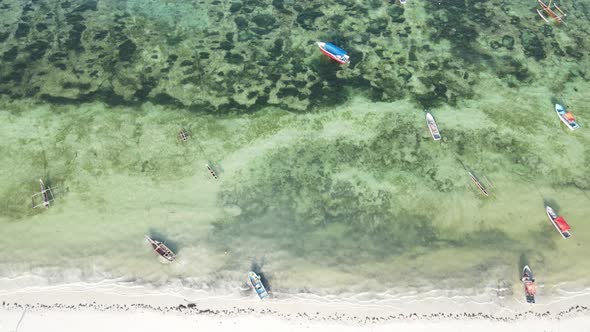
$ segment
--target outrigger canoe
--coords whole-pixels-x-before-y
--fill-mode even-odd
[[[441,136],[436,123],[431,113],[426,113],[426,122],[431,134],[432,138],[436,141],[441,139]]]
[[[562,236],[565,239],[569,238],[571,235],[569,231],[572,227],[567,223],[563,217],[557,215],[553,209],[551,207],[547,206],[546,208],[546,212],[550,220],[555,227]]]
[[[350,62],[350,58],[346,51],[335,45],[331,43],[327,42],[316,42],[321,51],[329,57],[334,60],[341,64],[346,64]]]
[[[249,280],[252,286],[261,300],[269,296],[260,278],[257,274],[253,272],[249,272],[248,275]]]
[[[528,266],[529,265],[525,265],[523,269],[523,273],[521,279],[524,285],[526,299],[527,303],[535,303],[535,299],[536,289],[535,281],[531,270]]]
[[[154,251],[161,257],[167,261],[172,262],[175,258],[176,256],[173,251],[166,246],[163,242],[151,239],[150,237],[146,235],[145,237],[151,245],[152,246]]]
[[[552,5],[552,0],[549,0],[549,4],[545,4],[542,0],[537,0],[542,9],[547,16],[546,16],[538,9],[536,9],[538,14],[545,22],[549,23],[549,19],[552,19],[558,23],[562,23],[564,17],[568,15],[562,10],[554,3]]]
[[[580,127],[576,122],[574,117],[572,113],[565,110],[565,109],[562,105],[558,104],[555,105],[555,110],[561,121],[568,126],[569,129],[573,131],[574,130],[580,128]]]
[[[470,171],[468,171],[470,177],[474,183],[481,193],[482,194],[485,196],[489,196],[489,194],[488,190],[476,176]]]

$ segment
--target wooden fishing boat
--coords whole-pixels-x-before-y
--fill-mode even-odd
[[[560,216],[558,216],[552,208],[548,206],[546,206],[546,212],[551,222],[561,235],[564,239],[570,238],[571,234],[569,231],[571,229],[570,225],[566,222],[564,218]]]
[[[479,190],[481,194],[482,194],[485,196],[489,196],[489,192],[488,190],[476,176],[470,171],[468,171],[469,174],[473,182]]]
[[[218,178],[214,170],[207,164],[206,163],[206,167],[212,176],[216,179],[218,179]]]
[[[565,110],[563,106],[559,104],[555,104],[555,110],[560,120],[565,124],[566,124],[569,129],[573,131],[574,130],[580,128],[575,119],[575,118],[571,112]]]
[[[49,209],[50,203],[54,201],[54,195],[52,190],[57,187],[46,187],[42,179],[40,179],[40,192],[37,193],[31,196],[32,202],[32,208],[36,208],[41,206]]]
[[[334,60],[341,64],[346,64],[350,62],[350,58],[346,51],[335,45],[331,43],[327,42],[316,42],[321,51],[329,57]]]
[[[426,113],[426,122],[432,137],[435,141],[440,140],[441,136],[437,125],[431,113]]]
[[[536,286],[532,271],[531,270],[528,265],[525,265],[523,269],[523,273],[521,279],[523,283],[525,291],[525,295],[527,303],[535,303]]]
[[[248,275],[249,280],[251,285],[261,300],[269,296],[263,284],[262,283],[260,276],[259,276],[254,272],[249,272]]]
[[[178,136],[179,140],[183,141],[181,142],[185,142],[190,138],[190,134],[183,128],[182,127],[179,131]]]
[[[166,246],[163,242],[151,239],[150,237],[146,235],[145,237],[151,245],[152,246],[154,251],[161,257],[167,261],[172,262],[176,257],[176,256],[173,251]]]
[[[557,5],[550,0],[548,4],[546,4],[541,0],[537,0],[543,11],[536,9],[539,15],[545,22],[549,22],[549,19],[551,19],[558,23],[558,24],[563,22],[563,18],[568,15],[560,9]],[[547,15],[545,17],[544,13]]]

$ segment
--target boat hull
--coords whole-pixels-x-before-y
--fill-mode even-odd
[[[534,283],[534,277],[530,268],[529,268],[527,264],[523,269],[522,279],[521,279],[524,285],[525,295],[525,296],[527,303],[535,303],[535,299],[536,287]]]
[[[430,113],[426,113],[426,122],[429,130],[433,139],[436,141],[441,139],[441,136],[437,125],[433,117]]]
[[[257,274],[253,272],[249,272],[248,275],[249,280],[251,285],[257,294],[260,299],[262,300],[268,297],[269,295],[266,290],[260,278]]]
[[[577,129],[580,128],[580,127],[575,120],[571,120],[571,121],[567,119],[566,114],[567,113],[564,107],[558,104],[555,105],[555,110],[560,120],[572,131]]]
[[[159,255],[160,259],[165,262],[171,262],[175,260],[176,256],[173,252],[160,241],[158,241],[154,240],[147,236],[145,236],[155,252]]]
[[[346,52],[338,47],[329,43],[321,42],[317,42],[318,47],[319,47],[322,52],[323,53],[332,59],[341,64],[346,64],[350,62],[350,59]],[[333,49],[336,51],[331,51],[331,49]]]
[[[572,234],[567,230],[562,231],[556,221],[559,217],[551,207],[547,206],[546,208],[546,212],[549,219],[553,225],[560,234],[565,239],[569,238]]]

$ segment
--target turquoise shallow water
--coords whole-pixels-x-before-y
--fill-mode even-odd
[[[82,1],[29,3],[1,1],[3,24],[1,32],[0,106],[0,226],[5,239],[0,248],[14,254],[1,260],[0,278],[36,274],[52,283],[119,279],[162,286],[173,284],[220,291],[238,288],[249,269],[261,270],[277,292],[340,293],[406,288],[468,288],[482,283],[494,287],[518,287],[520,265],[528,262],[549,291],[562,281],[572,288],[588,287],[586,251],[590,228],[585,220],[588,210],[588,93],[588,2],[564,3],[562,7],[571,10],[566,26],[547,25],[535,18],[534,5],[505,3],[500,16],[494,4],[467,1],[411,2],[405,8],[387,1],[294,2],[277,0],[230,2]],[[329,39],[351,51],[352,65],[339,67],[322,56],[313,41]],[[29,209],[39,177],[58,187],[56,203],[48,210]],[[178,252],[178,262],[160,266],[144,240],[144,233],[163,239]],[[565,242],[551,226],[544,213],[544,204],[551,204],[571,223],[574,236]],[[582,129],[571,133],[558,120],[552,108],[556,100],[567,105],[579,119]],[[434,113],[444,138],[440,143],[432,141],[424,123],[424,108]],[[467,169],[493,184],[491,197],[481,197],[470,184]],[[191,139],[183,144],[175,138],[181,126],[191,132]],[[217,170],[218,181],[209,176],[205,163]]]

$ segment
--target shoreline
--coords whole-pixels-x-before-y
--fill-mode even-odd
[[[261,302],[252,292],[247,296],[236,294],[215,294],[202,290],[180,289],[165,292],[143,286],[126,286],[106,283],[93,284],[72,284],[8,289],[4,286],[0,294],[2,305],[2,311],[17,311],[26,309],[33,311],[55,311],[132,312],[175,313],[192,316],[207,315],[220,316],[225,318],[238,317],[248,314],[261,315],[290,320],[299,319],[306,321],[325,321],[338,320],[358,324],[404,320],[458,319],[487,320],[509,322],[532,318],[542,318],[552,320],[582,316],[590,316],[590,291],[586,290],[566,297],[546,297],[538,298],[544,302],[531,305],[520,303],[515,294],[506,298],[493,300],[485,294],[481,296],[445,296],[432,292],[402,294],[398,299],[385,301],[371,300],[355,302],[310,294],[306,297],[296,294],[291,295],[279,293],[276,297]]]
[[[433,306],[425,306],[423,301],[407,301],[408,305],[397,311],[388,306],[381,307],[347,303],[333,304],[299,300],[286,302],[284,298],[260,302],[255,296],[240,299],[227,296],[212,297],[189,301],[180,294],[158,294],[147,292],[144,287],[121,287],[109,290],[98,285],[75,288],[71,285],[65,286],[28,288],[24,290],[0,293],[0,331],[91,331],[119,330],[130,331],[160,331],[164,328],[171,328],[177,331],[193,331],[197,329],[209,331],[239,331],[255,329],[259,331],[390,331],[397,328],[406,331],[459,331],[476,329],[480,331],[520,331],[524,328],[535,331],[583,331],[590,323],[590,294],[559,302],[545,304],[523,305],[514,309],[502,308],[490,303],[462,303],[452,298],[435,300]],[[126,295],[120,292],[127,290]]]

